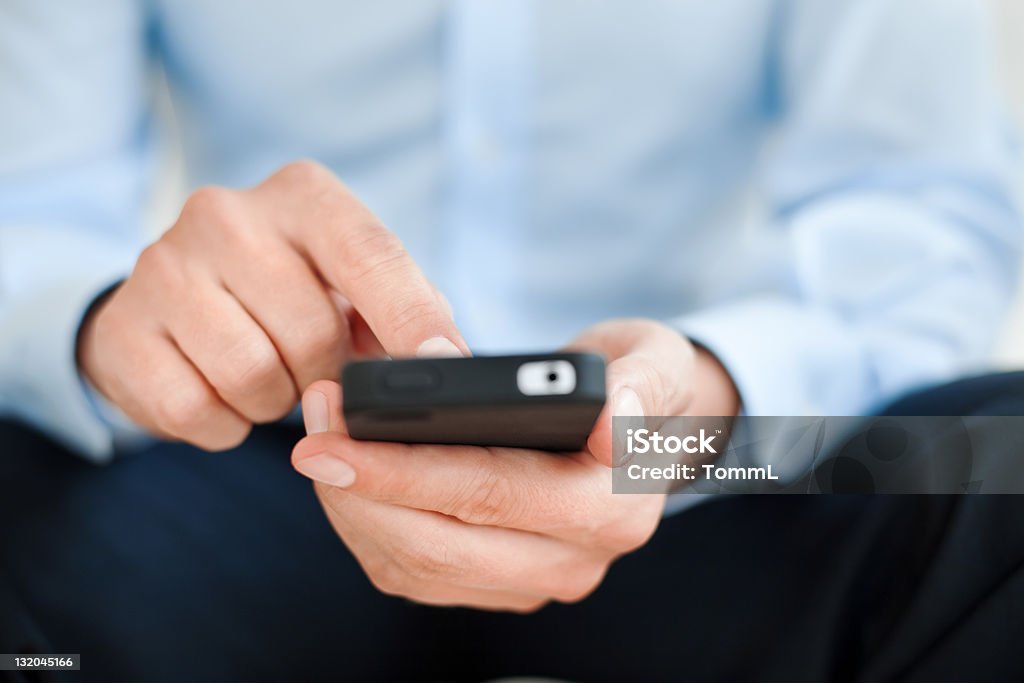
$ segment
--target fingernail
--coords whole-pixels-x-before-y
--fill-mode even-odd
[[[327,431],[329,427],[329,422],[328,401],[326,396],[319,391],[311,390],[306,393],[302,400],[302,408],[303,418],[307,434],[314,434]]]
[[[417,349],[416,356],[422,358],[462,357],[463,353],[453,342],[446,338],[438,336],[429,339],[423,342]]]
[[[629,388],[622,388],[616,394],[613,403],[613,415],[621,417],[635,417],[644,418],[644,412],[639,398],[636,392]]]
[[[356,472],[348,463],[328,453],[320,453],[297,462],[295,466],[300,473],[311,479],[336,487],[344,488],[352,485],[356,478]]]

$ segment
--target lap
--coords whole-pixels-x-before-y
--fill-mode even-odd
[[[666,520],[648,546],[616,563],[598,592],[579,605],[555,605],[529,617],[462,612],[461,629],[486,643],[487,660],[479,662],[480,677],[527,673],[559,676],[572,680],[620,680],[629,671],[635,680],[857,680],[887,680],[925,670],[970,673],[987,669],[1010,679],[1024,675],[1022,659],[1013,652],[1012,634],[1024,631],[1024,608],[998,605],[1005,596],[1019,595],[1024,573],[1024,500],[1019,497],[879,496],[750,496],[716,500]]]
[[[261,428],[238,450],[213,456],[183,445],[161,444],[102,468],[83,463],[37,435],[10,424],[0,426],[4,454],[0,466],[6,491],[0,503],[0,586],[0,600],[5,593],[15,602],[0,626],[0,651],[82,652],[89,670],[108,680],[284,680],[295,675],[309,681],[344,669],[358,680],[405,678],[432,657],[430,632],[418,624],[429,610],[377,593],[327,524],[307,480],[293,472],[287,459],[298,433],[286,428]],[[392,656],[399,641],[411,652],[408,660]]]
[[[0,504],[0,646],[0,652],[82,652],[87,673],[104,680],[248,679],[471,680],[503,675],[532,674],[594,680],[695,678],[798,679],[884,678],[970,666],[978,672],[1023,674],[1010,637],[1022,630],[1021,609],[1024,501],[1020,496],[941,497],[830,496],[722,498],[665,520],[649,545],[617,562],[596,594],[577,605],[553,605],[529,616],[422,607],[377,593],[325,521],[307,480],[292,472],[287,456],[298,433],[284,427],[262,428],[235,452],[210,456],[183,445],[162,444],[103,468],[85,464],[38,435],[10,423],[0,423],[0,480],[5,488]]]

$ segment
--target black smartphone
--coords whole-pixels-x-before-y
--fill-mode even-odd
[[[400,442],[518,447],[556,451],[582,450],[605,401],[605,361],[601,356],[588,353],[541,354],[455,358],[358,361],[347,364],[342,373],[344,414],[349,434],[356,439]]]

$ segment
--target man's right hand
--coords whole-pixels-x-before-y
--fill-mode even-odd
[[[79,368],[92,385],[142,427],[162,436],[180,439],[210,451],[238,446],[255,423],[271,422],[288,414],[307,385],[318,379],[336,379],[345,360],[352,355],[377,352],[395,356],[468,354],[443,296],[429,282],[395,236],[329,171],[309,161],[287,165],[255,188],[239,191],[213,187],[198,190],[188,199],[175,225],[141,254],[131,276],[92,312],[81,328],[78,345]]]

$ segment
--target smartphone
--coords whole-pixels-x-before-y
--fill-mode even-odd
[[[605,402],[605,361],[601,356],[588,353],[541,354],[455,358],[357,361],[347,364],[342,373],[343,411],[349,433],[354,439],[418,443],[519,447],[555,451],[573,451],[582,449]]]

